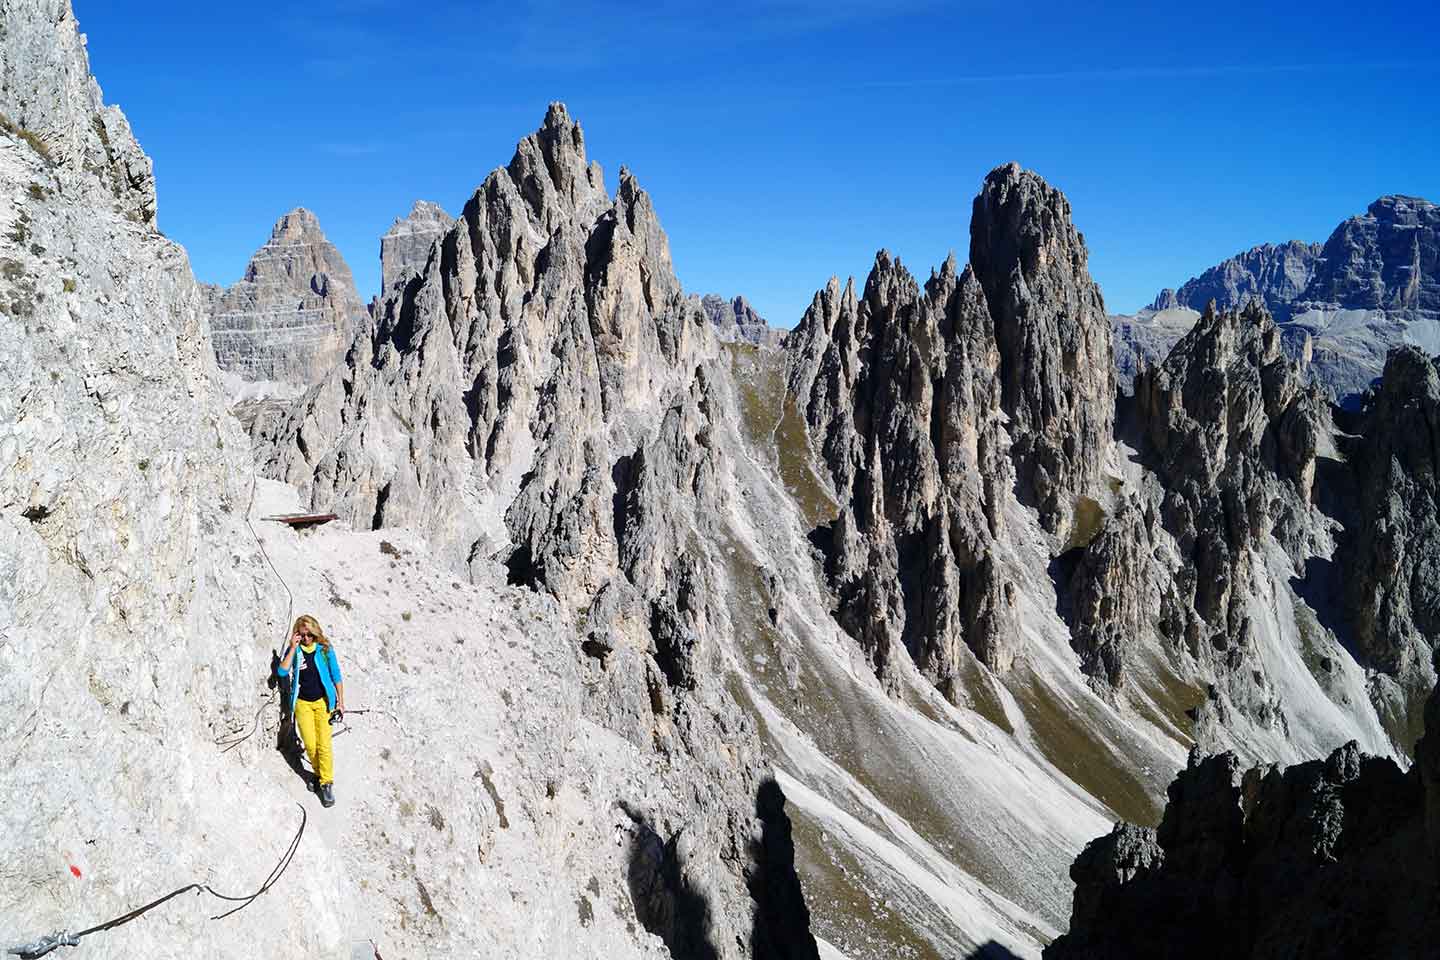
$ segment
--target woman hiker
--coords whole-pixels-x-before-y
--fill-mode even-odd
[[[278,667],[280,677],[295,675],[290,684],[292,712],[312,768],[315,773],[315,786],[323,806],[333,807],[333,758],[331,742],[331,717],[342,718],[344,708],[344,685],[334,648],[313,616],[303,614],[295,621],[289,646]]]

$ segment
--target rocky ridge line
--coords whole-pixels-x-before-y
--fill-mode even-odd
[[[722,342],[743,342],[766,348],[778,348],[784,342],[785,332],[771,327],[764,317],[760,316],[743,296],[727,299],[715,294],[707,294],[700,298],[700,306],[714,327],[716,337]]]
[[[1251,300],[1260,300],[1280,325],[1287,352],[1304,366],[1306,376],[1333,398],[1353,408],[1381,373],[1390,347],[1411,342],[1433,353],[1440,352],[1440,206],[1420,198],[1390,194],[1370,204],[1365,214],[1343,220],[1323,244],[1290,243],[1259,246],[1229,259],[1184,283],[1178,291],[1166,290],[1135,317],[1112,317],[1116,332],[1116,357],[1122,383],[1130,380],[1142,360],[1160,360],[1212,298],[1221,309],[1241,307]]]
[[[1256,299],[1273,315],[1279,314],[1304,293],[1319,267],[1322,254],[1322,244],[1308,244],[1293,240],[1283,244],[1263,244],[1228,259],[1187,281],[1178,290],[1164,289],[1149,306],[1152,311],[1158,311],[1183,307],[1203,312],[1212,300],[1220,310],[1241,309]]]

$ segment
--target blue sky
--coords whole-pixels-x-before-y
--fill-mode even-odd
[[[378,238],[417,198],[432,199],[456,214],[489,171],[509,161],[515,142],[539,125],[549,100],[565,100],[612,187],[625,163],[654,197],[682,283],[692,292],[744,293],[775,325],[792,326],[829,275],[863,277],[881,246],[899,255],[921,279],[952,250],[966,259],[971,203],[987,170],[1013,158],[1066,191],[1110,310],[1124,313],[1225,257],[1262,241],[1323,240],[1337,223],[1387,192],[1440,198],[1440,16],[1434,3],[1174,4],[811,2],[662,5],[368,0],[230,3],[73,1],[107,100],[122,105],[157,167],[161,228],[186,246],[201,280],[233,283],[278,216],[298,204],[311,208],[350,263],[364,300],[378,289]]]

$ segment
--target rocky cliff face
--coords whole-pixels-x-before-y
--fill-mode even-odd
[[[778,348],[784,340],[784,332],[770,327],[764,317],[760,316],[742,295],[729,299],[713,294],[707,294],[700,298],[700,307],[714,328],[716,337],[722,342],[744,342],[767,348]]]
[[[1427,955],[1440,933],[1440,841],[1433,743],[1423,743],[1416,767],[1404,773],[1389,759],[1366,756],[1351,742],[1325,758],[1286,768],[1270,765],[1244,769],[1234,754],[1192,759],[1169,788],[1169,802],[1158,831],[1124,824],[1088,845],[1070,870],[1077,887],[1070,931],[1044,950],[1047,960],[1133,956],[1180,958],[1299,956],[1329,958],[1357,956],[1408,957]]]
[[[229,288],[206,286],[216,356],[221,369],[233,371],[249,381],[277,381],[304,386],[316,381],[343,355],[358,321],[366,314],[349,269],[340,253],[325,236],[315,215],[300,207],[282,217],[275,225],[268,241],[252,257],[241,280]]]
[[[1267,543],[1276,543],[1297,567],[1317,551],[1316,540],[1324,526],[1310,504],[1318,442],[1329,426],[1320,396],[1306,387],[1281,348],[1280,333],[1263,309],[1253,304],[1242,310],[1218,311],[1212,306],[1160,367],[1146,370],[1135,381],[1140,426],[1165,492],[1158,512],[1178,551],[1181,563],[1161,602],[1161,632],[1229,681],[1229,700],[1263,725],[1283,725],[1286,721],[1255,652],[1251,608],[1255,565],[1263,563]]]
[[[1431,316],[1440,311],[1440,206],[1418,197],[1384,196],[1370,205],[1365,215],[1350,218],[1336,228],[1324,245],[1313,278],[1294,299],[1358,310],[1413,311]]]
[[[1202,311],[1212,298],[1221,309],[1260,300],[1279,323],[1287,352],[1305,366],[1305,376],[1334,398],[1351,407],[1381,373],[1390,347],[1411,342],[1435,354],[1440,348],[1440,207],[1424,199],[1394,195],[1375,200],[1364,215],[1349,218],[1338,226],[1323,245],[1297,242],[1260,246],[1228,260],[1183,284],[1178,291],[1164,290],[1148,308],[1134,317],[1113,317],[1122,382],[1135,367],[1132,357],[1161,357],[1189,328],[1185,311]]]
[[[381,240],[382,291],[390,291],[395,284],[422,273],[432,248],[452,227],[455,221],[440,205],[426,201],[416,201],[409,214],[402,218],[397,218]]]
[[[511,581],[550,593],[576,620],[584,640],[571,652],[587,669],[586,714],[667,766],[665,794],[633,798],[630,809],[637,836],[630,885],[638,918],[678,955],[738,957],[760,942],[787,944],[781,956],[814,956],[815,946],[799,913],[754,921],[756,889],[796,901],[793,874],[765,864],[776,857],[777,801],[756,805],[766,773],[753,726],[721,681],[719,638],[732,632],[725,588],[725,519],[712,508],[729,499],[722,479],[732,471],[723,408],[735,402],[707,371],[719,349],[703,313],[681,292],[650,198],[623,168],[617,195],[608,197],[599,166],[588,162],[581,128],[555,103],[538,131],[521,141],[509,166],[491,173],[413,279],[390,289],[346,358],[281,421],[261,426],[269,468],[359,528],[405,526],[424,531],[441,556],[477,575],[495,557],[506,563]]]
[[[0,8],[0,33],[6,54],[0,62],[0,128],[23,142],[55,169],[54,178],[73,195],[86,190],[88,200],[103,210],[113,210],[139,224],[154,224],[157,209],[152,163],[138,145],[123,113],[117,107],[104,105],[101,90],[90,73],[84,35],[79,34],[69,0],[13,0]]]
[[[953,257],[928,281],[923,293],[900,262],[881,251],[858,302],[849,286],[842,292],[835,281],[817,296],[793,336],[802,349],[792,355],[789,383],[819,444],[841,507],[829,533],[827,568],[840,598],[839,621],[865,648],[877,673],[890,677],[892,657],[907,656],[942,689],[953,688],[964,657],[973,655],[992,669],[1006,670],[1015,654],[1014,587],[1002,577],[992,553],[1011,476],[1001,410],[1000,356],[981,284],[968,268],[958,276]]]
[[[101,107],[68,3],[6,3],[1,8],[6,96],[25,100],[13,113],[49,145],[53,163],[15,132],[0,133],[0,380],[0,628],[0,720],[11,733],[0,747],[6,853],[0,871],[0,905],[10,939],[105,920],[226,862],[235,875],[264,877],[270,856],[255,840],[293,817],[283,798],[262,791],[252,771],[219,762],[210,732],[251,709],[258,646],[282,613],[269,602],[270,582],[244,523],[253,474],[247,440],[227,414],[217,386],[203,303],[182,250],[154,231],[149,187],[121,179],[100,148],[100,129],[117,148],[125,120],[114,107]],[[214,929],[207,939],[217,953],[281,952],[306,939],[298,923],[282,917],[262,930]],[[172,936],[199,940],[199,919],[171,916]],[[155,940],[129,932],[118,948],[147,952]],[[131,170],[149,169],[136,153]]]
[[[727,612],[705,589],[706,566],[669,551],[679,488],[710,463],[700,439],[709,428],[706,390],[671,396],[664,427],[687,441],[675,458],[650,453],[631,472],[636,512],[622,527],[633,574],[587,615],[596,624],[611,611],[645,627],[649,671],[612,674],[616,694],[586,698],[605,670],[581,654],[573,615],[549,597],[506,585],[500,563],[477,564],[463,586],[413,531],[380,537],[336,525],[301,535],[258,518],[297,507],[289,487],[255,477],[248,441],[225,409],[202,296],[180,249],[105,200],[103,170],[88,184],[46,162],[21,136],[0,132],[0,302],[15,335],[0,345],[0,375],[15,388],[0,398],[0,715],[17,734],[0,747],[7,855],[0,867],[0,904],[14,941],[104,921],[193,880],[233,893],[259,886],[308,810],[310,821],[273,893],[226,924],[174,899],[140,921],[90,935],[84,945],[131,956],[203,949],[212,956],[352,956],[356,942],[403,954],[666,956],[814,957],[782,796],[755,754],[754,734],[709,670],[704,621]],[[274,642],[288,628],[285,591],[323,620],[340,649],[357,715],[337,738],[339,806],[323,812],[273,746],[278,717],[265,681]],[[620,260],[645,215],[632,183],[595,240],[591,291],[597,304],[657,292],[601,267],[600,250]],[[78,52],[68,7],[26,13]],[[522,160],[516,163],[518,189],[541,210],[541,186]],[[595,721],[609,710],[644,723],[609,730]],[[446,675],[466,710],[425,679]],[[633,255],[651,267],[664,261],[654,246]],[[62,66],[88,84],[82,60]]]
[[[1239,309],[1256,300],[1272,314],[1286,315],[1288,305],[1304,294],[1323,257],[1321,245],[1290,241],[1283,244],[1264,244],[1239,254],[1187,281],[1177,290],[1165,289],[1149,307],[1155,311],[1184,307],[1203,312],[1212,300],[1219,309]]]
[[[1071,220],[1069,203],[1060,192],[1014,163],[992,170],[974,204],[971,227],[970,263],[982,286],[993,321],[995,338],[1001,358],[1002,405],[1008,417],[1020,498],[1038,507],[1043,525],[1064,544],[1074,528],[1079,498],[1101,488],[1103,464],[1112,436],[1115,388],[1110,326],[1099,290],[1088,274],[1086,247]]]
[[[1347,598],[1358,651],[1378,673],[1372,678],[1371,696],[1398,741],[1408,749],[1424,730],[1422,706],[1436,679],[1431,656],[1440,643],[1440,580],[1435,573],[1440,554],[1440,464],[1437,460],[1437,434],[1440,430],[1440,378],[1434,360],[1414,347],[1401,347],[1390,353],[1381,383],[1360,419],[1362,436],[1351,441],[1350,461],[1355,474],[1356,508],[1342,561],[1348,569]]]

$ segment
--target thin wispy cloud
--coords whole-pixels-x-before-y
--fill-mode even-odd
[[[1381,71],[1430,72],[1440,70],[1440,61],[1395,61],[1363,63],[1227,64],[1216,65],[1094,68],[1051,71],[1009,71],[951,75],[940,77],[903,77],[857,81],[842,85],[850,89],[886,88],[913,88],[1001,82],[1054,82],[1058,81],[1130,79],[1198,79],[1229,76]]]

